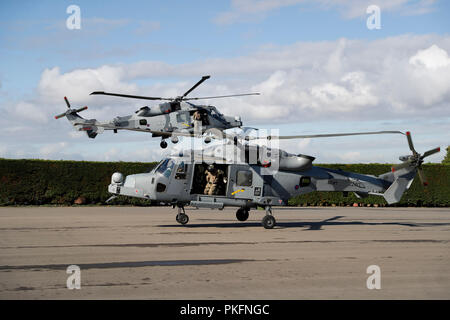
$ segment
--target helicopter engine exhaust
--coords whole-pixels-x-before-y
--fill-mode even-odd
[[[292,171],[304,171],[308,170],[312,167],[312,163],[315,158],[310,156],[300,154],[298,155],[293,155],[283,156],[283,154],[280,158],[279,167],[281,170]]]

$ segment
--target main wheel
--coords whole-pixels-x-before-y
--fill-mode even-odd
[[[162,142],[161,140],[160,147],[164,149],[167,148],[168,145],[166,141],[163,140]]]
[[[271,229],[276,225],[276,221],[274,217],[270,215],[266,215],[262,220],[262,225],[263,225],[265,229]]]
[[[188,215],[184,214],[177,214],[176,219],[176,221],[183,225],[187,224],[189,220],[189,219]]]
[[[246,209],[241,208],[237,210],[236,214],[236,218],[240,221],[246,221],[248,219],[249,215],[249,211]]]

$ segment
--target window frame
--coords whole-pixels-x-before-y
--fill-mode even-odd
[[[237,170],[236,173],[236,185],[238,186],[249,187],[253,185],[253,173],[251,170],[245,169],[241,169],[243,170]],[[247,183],[243,184],[239,183],[242,182],[239,175],[243,173],[249,174],[250,178],[249,180],[246,176],[245,181]]]

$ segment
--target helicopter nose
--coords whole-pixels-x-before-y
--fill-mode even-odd
[[[111,179],[111,183],[108,187],[108,191],[113,194],[118,195],[122,195],[143,198],[151,200],[155,200],[154,174],[149,173],[129,175],[125,177],[122,173],[117,172],[112,175]]]
[[[240,116],[237,116],[233,117],[226,117],[226,119],[229,123],[231,126],[232,127],[241,127],[242,125],[241,117]]]

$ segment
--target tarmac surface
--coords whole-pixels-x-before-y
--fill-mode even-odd
[[[176,210],[168,207],[4,207],[0,211],[0,299],[450,299],[450,208],[364,208],[340,207],[273,208],[278,225],[272,230],[263,229],[260,222],[264,214],[263,210],[251,210],[248,222],[238,222],[235,217],[235,209],[215,210],[186,209],[190,223],[183,226],[175,222]],[[79,265],[81,289],[68,290],[66,281],[72,275],[65,273],[69,265]],[[381,289],[367,289],[367,281],[372,274],[366,272],[370,265],[379,265]]]

